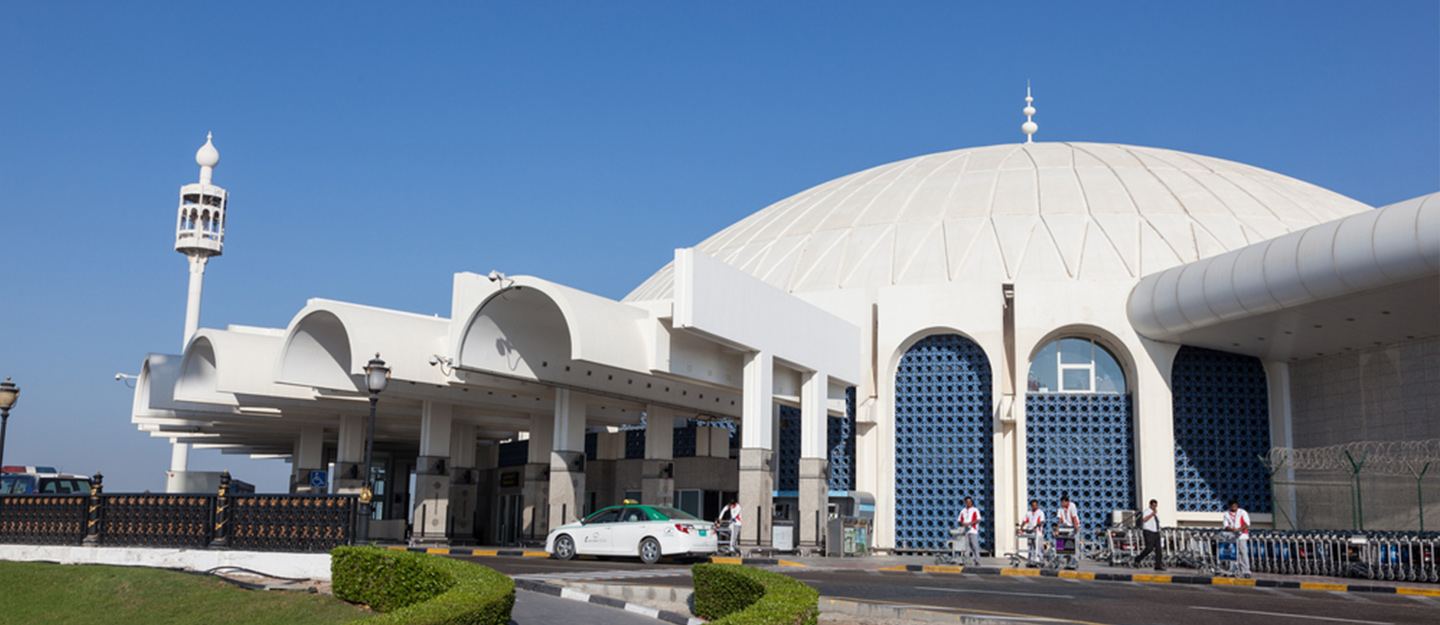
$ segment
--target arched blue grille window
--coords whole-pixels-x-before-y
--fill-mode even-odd
[[[1174,424],[1177,500],[1179,511],[1219,512],[1224,503],[1232,498],[1249,511],[1267,513],[1272,510],[1268,475],[1259,457],[1268,453],[1271,445],[1268,410],[1268,388],[1263,366],[1257,358],[1184,345],[1179,351],[1172,367],[1172,393]]]
[[[900,361],[896,374],[895,415],[895,546],[899,551],[935,551],[944,549],[966,495],[974,498],[985,519],[981,529],[981,549],[993,549],[994,487],[992,374],[984,351],[972,341],[956,334],[926,336],[907,351]]]
[[[1134,441],[1133,409],[1122,369],[1113,355],[1090,339],[1064,338],[1044,346],[1032,361],[1025,407],[1027,491],[1030,499],[1038,500],[1047,516],[1054,517],[1062,495],[1068,494],[1081,516],[1081,523],[1087,536],[1094,536],[1097,529],[1108,525],[1111,510],[1135,510]]]

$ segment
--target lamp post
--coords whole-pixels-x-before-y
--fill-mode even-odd
[[[5,441],[6,426],[8,423],[9,411],[14,405],[21,389],[11,382],[11,378],[7,376],[5,382],[0,383],[0,466],[3,466],[3,457]]]
[[[373,487],[370,468],[372,460],[376,414],[379,393],[384,390],[388,382],[390,370],[376,352],[376,357],[370,360],[364,368],[366,383],[369,393],[370,411],[365,442],[365,453],[362,467],[364,483],[360,496],[359,515],[356,528],[357,542],[363,545],[369,541],[369,526],[372,510]]]

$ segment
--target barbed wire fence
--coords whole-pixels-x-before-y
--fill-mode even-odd
[[[1389,441],[1359,441],[1322,447],[1306,448],[1275,447],[1261,460],[1269,471],[1276,529],[1331,529],[1425,531],[1428,511],[1432,529],[1440,515],[1440,482],[1425,480],[1432,467],[1440,474],[1440,439]],[[1426,501],[1432,502],[1430,511],[1426,509]]]

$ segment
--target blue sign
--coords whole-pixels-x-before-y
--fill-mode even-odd
[[[328,473],[323,470],[312,470],[310,473],[310,487],[313,488],[324,489],[328,487]]]

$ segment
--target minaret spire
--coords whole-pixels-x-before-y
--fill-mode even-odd
[[[1026,143],[1033,143],[1033,135],[1038,131],[1038,126],[1031,118],[1037,112],[1032,105],[1033,99],[1029,82],[1027,80],[1027,95],[1025,99],[1026,103],[1023,113],[1027,118],[1026,122],[1022,125],[1022,131],[1027,135]]]
[[[186,255],[189,262],[189,279],[182,353],[198,330],[201,297],[204,271],[210,257],[222,255],[228,198],[228,191],[212,184],[213,171],[219,161],[219,154],[212,142],[212,135],[207,132],[207,142],[196,152],[195,159],[200,168],[199,182],[182,186],[177,220],[175,250]],[[166,492],[186,492],[185,479],[176,475],[187,472],[189,445],[172,438],[172,455]]]

